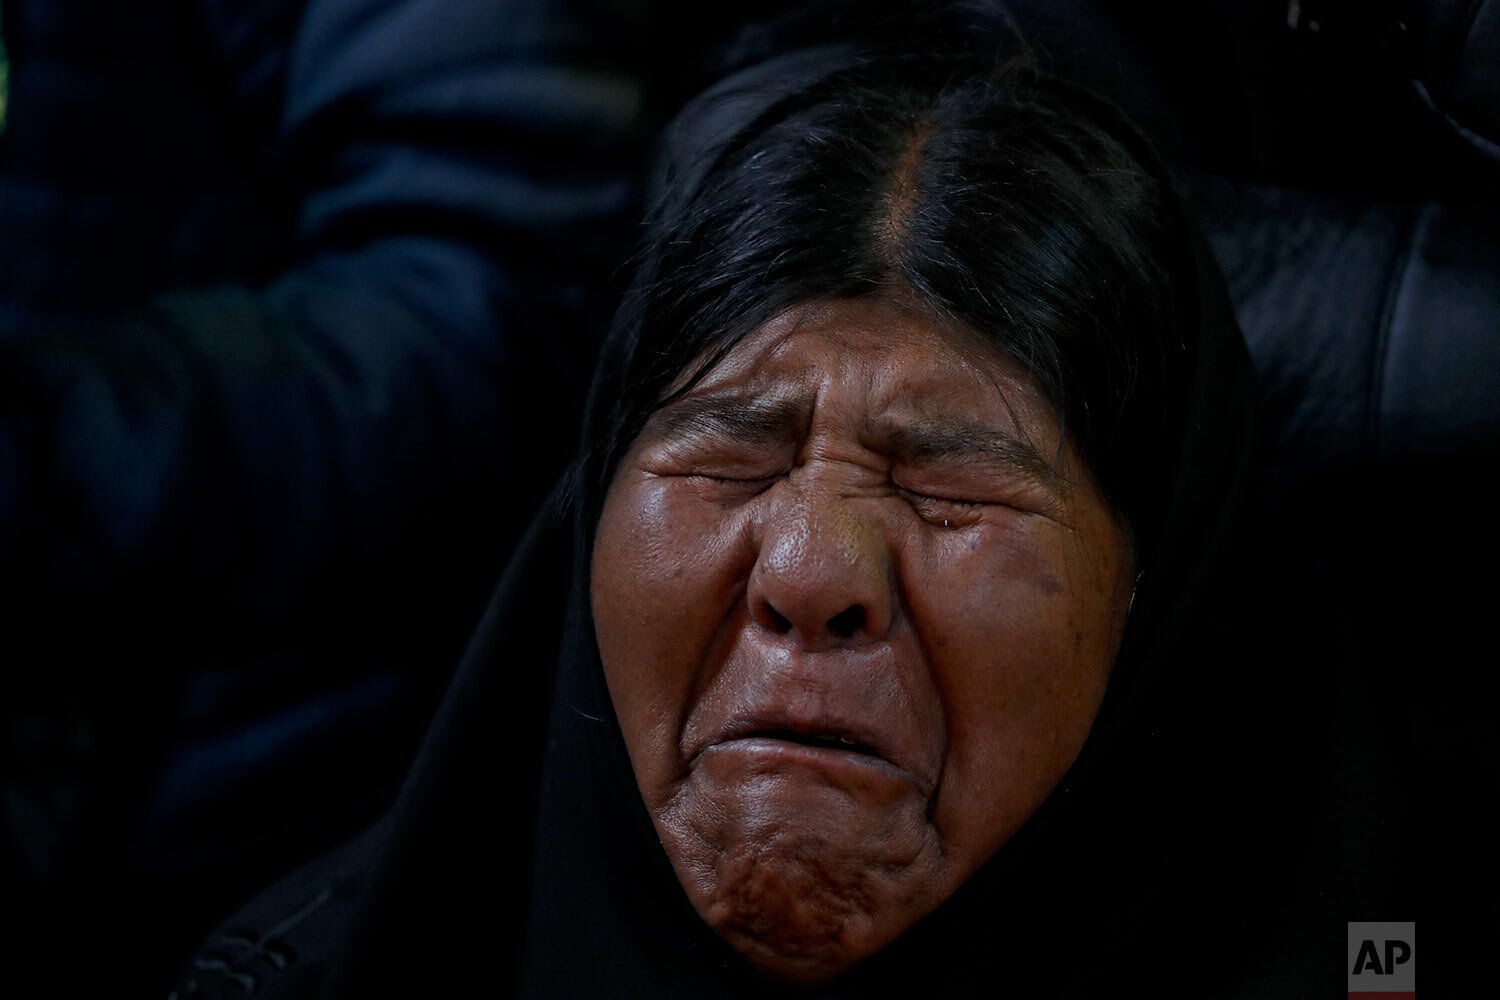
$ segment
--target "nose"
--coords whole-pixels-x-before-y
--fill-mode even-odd
[[[834,501],[804,504],[771,517],[763,525],[760,550],[748,584],[747,594],[752,618],[759,627],[778,636],[787,636],[807,650],[862,644],[881,639],[891,627],[894,604],[890,551],[878,526],[856,509],[857,501]]]

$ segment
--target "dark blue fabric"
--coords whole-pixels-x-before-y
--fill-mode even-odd
[[[610,274],[628,245],[642,114],[639,5],[598,0],[141,0],[4,0],[4,35],[11,63],[9,119],[0,147],[0,553],[1,663],[0,911],[33,941],[96,932],[109,942],[96,974],[127,983],[152,961],[165,984],[213,914],[273,872],[364,823],[391,791],[499,563],[574,446],[579,405]],[[172,917],[139,926],[122,902],[147,888]]]

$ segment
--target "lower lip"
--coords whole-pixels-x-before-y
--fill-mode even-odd
[[[774,766],[805,766],[834,775],[841,775],[866,780],[877,775],[917,784],[909,773],[881,757],[831,746],[825,747],[766,737],[748,737],[718,743],[706,749],[703,754],[731,754],[747,756]]]

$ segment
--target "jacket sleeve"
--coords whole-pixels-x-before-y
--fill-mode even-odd
[[[619,253],[638,135],[639,89],[621,49],[633,30],[627,4],[435,0],[309,0],[283,56],[274,127],[262,143],[273,180],[296,192],[295,238],[284,269],[257,287],[219,287],[168,294],[113,326],[0,344],[0,572],[13,609],[47,616],[58,608],[107,608],[123,622],[159,634],[162,619],[256,629],[290,627],[329,597],[423,589],[420,576],[477,557],[517,530],[573,444],[573,402],[589,365],[590,292]],[[236,50],[227,64],[244,91],[268,61]],[[233,34],[232,4],[204,2],[221,38]]]

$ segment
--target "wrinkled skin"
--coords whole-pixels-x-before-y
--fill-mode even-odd
[[[1040,395],[1017,366],[964,333],[947,330],[887,299],[816,302],[790,310],[754,332],[682,399],[657,412],[623,459],[608,492],[594,547],[592,607],[605,674],[642,796],[688,897],[705,921],[759,970],[780,981],[815,982],[831,978],[883,947],[948,897],[1036,811],[1079,753],[1098,709],[1123,628],[1133,570],[1127,536]]]

